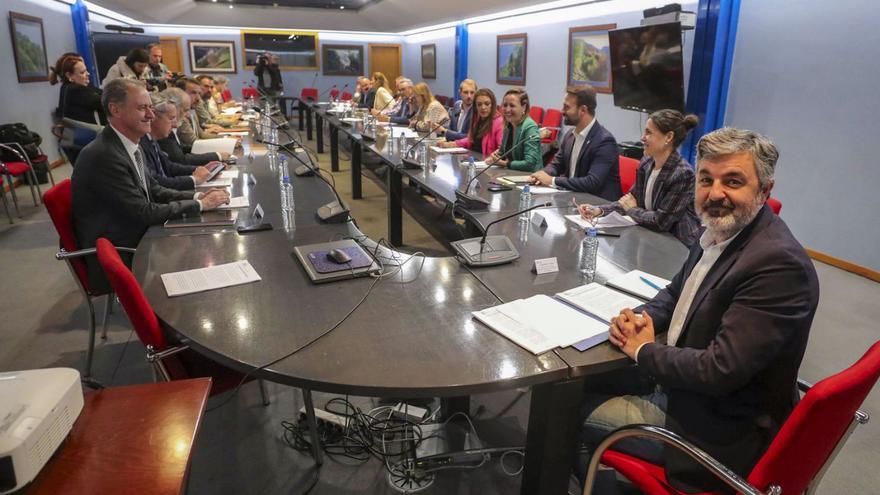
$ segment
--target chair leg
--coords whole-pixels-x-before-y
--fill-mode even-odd
[[[86,359],[86,365],[84,375],[85,378],[90,378],[95,344],[96,325],[95,310],[94,305],[90,297],[85,296],[89,311],[90,320],[89,333],[89,340]]]
[[[102,332],[101,339],[106,341],[107,335],[107,331],[109,316],[112,312],[112,306],[114,297],[115,299],[115,294],[111,292],[106,297],[102,326]]]
[[[323,463],[320,441],[312,398],[310,390],[302,389],[303,396],[306,410],[306,415],[310,433],[313,459],[318,466],[322,465]]]
[[[20,218],[23,218],[18,205],[17,196],[13,182],[14,178],[10,174],[6,174],[6,178],[9,185],[10,191],[13,201],[17,216]]]
[[[37,182],[36,174],[32,167],[27,173],[30,177],[29,181],[29,187],[34,203],[34,207],[38,206],[38,202],[37,195],[35,191],[34,187]]]
[[[6,197],[5,191],[3,190],[3,186],[0,186],[0,198],[1,198],[10,224],[14,224],[14,221],[10,211],[8,201]]]
[[[265,382],[264,380],[260,379],[258,382],[262,400],[263,406],[268,406],[270,403],[270,398],[269,398]]]
[[[53,187],[56,185],[50,164],[47,163],[47,173],[48,173],[51,184]]]

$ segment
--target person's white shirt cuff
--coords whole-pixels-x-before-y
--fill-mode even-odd
[[[193,199],[198,203],[200,212],[204,210],[204,207],[202,202],[198,197],[200,193],[199,192],[195,192],[193,196]]]
[[[552,177],[551,180],[551,186],[555,188],[556,187],[556,177]]]
[[[649,343],[652,343],[650,342],[644,342],[646,343],[642,343],[636,350],[634,354],[634,360],[637,365],[638,363],[638,359],[639,353],[644,346]]]
[[[217,157],[217,161],[222,161],[222,157],[220,153],[219,152],[215,152],[215,154]]]

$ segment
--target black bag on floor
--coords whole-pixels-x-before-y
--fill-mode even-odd
[[[12,123],[0,125],[0,143],[7,143],[14,142],[20,144],[29,158],[33,159],[39,157],[39,147],[42,142],[41,136],[37,133],[29,130],[25,124],[21,123]],[[10,156],[10,152],[4,149],[3,160],[12,161],[19,160],[14,155]]]

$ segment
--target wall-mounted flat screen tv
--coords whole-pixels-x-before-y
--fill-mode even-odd
[[[622,108],[650,112],[666,108],[683,111],[685,106],[684,95],[682,41],[680,23],[671,23],[613,30],[609,32],[610,53],[612,69],[614,104]]]

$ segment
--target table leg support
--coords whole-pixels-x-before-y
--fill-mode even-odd
[[[305,110],[305,104],[301,101],[299,101],[298,108],[298,127],[299,131],[303,131],[305,123],[304,121],[305,117],[304,118]]]
[[[388,224],[387,228],[389,244],[393,247],[399,247],[403,245],[402,238],[402,174],[393,167],[389,167],[387,175],[388,179],[387,195],[388,217]]]
[[[330,140],[331,171],[335,172],[339,172],[339,147],[338,128],[332,124],[329,126]]]
[[[361,174],[362,160],[362,151],[361,144],[353,138],[351,140],[351,177],[352,199],[362,199],[362,178]]]
[[[312,452],[313,458],[316,464],[320,466],[323,462],[320,440],[320,436],[318,432],[317,425],[312,398],[311,391],[306,389],[302,389],[302,393],[305,405],[308,426],[310,432]]]
[[[306,107],[306,123],[307,139],[312,141],[313,137],[313,130],[312,111],[311,107]]]
[[[323,119],[319,112],[315,112],[315,126],[317,146],[317,153],[322,154],[324,153],[324,147],[323,124]]]
[[[583,396],[583,380],[570,380],[568,381],[546,384],[533,387],[532,392],[526,444],[526,453],[520,493],[524,495],[566,495],[572,463],[580,434],[580,426],[578,422],[580,406]]]

